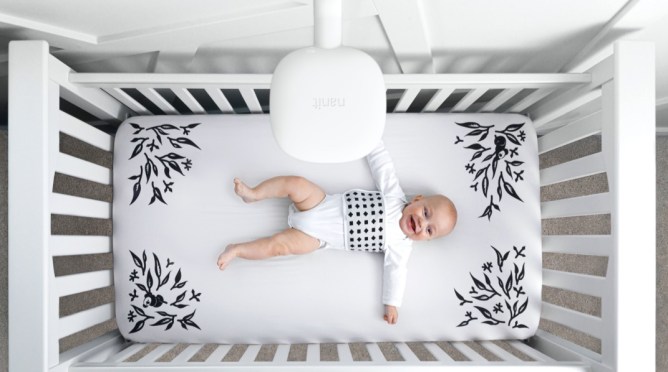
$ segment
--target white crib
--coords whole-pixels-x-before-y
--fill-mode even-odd
[[[303,345],[148,345],[128,343],[114,330],[68,350],[59,351],[59,339],[114,319],[113,302],[61,317],[59,313],[59,298],[113,285],[111,269],[55,277],[53,257],[112,252],[110,236],[51,235],[51,214],[111,219],[111,204],[52,191],[56,172],[110,186],[112,170],[59,152],[59,131],[105,151],[112,151],[113,137],[98,128],[111,128],[131,114],[150,115],[157,108],[166,114],[205,113],[207,104],[224,113],[262,113],[272,75],[154,74],[109,74],[77,73],[49,54],[48,44],[37,40],[10,43],[9,68],[9,362],[11,371],[109,371],[163,369],[173,371],[236,369],[241,370],[385,370],[444,369],[574,371],[653,370],[655,365],[655,142],[654,50],[652,44],[625,42],[616,44],[614,52],[583,72],[563,74],[483,74],[385,75],[390,109],[395,112],[448,110],[454,112],[520,112],[531,116],[539,134],[539,153],[544,153],[600,133],[603,151],[541,170],[541,186],[553,185],[597,174],[607,173],[609,191],[542,203],[542,219],[610,214],[610,233],[606,235],[543,235],[543,252],[608,257],[605,277],[544,269],[543,285],[600,299],[602,311],[599,317],[544,302],[542,318],[600,340],[600,353],[578,345],[564,336],[541,329],[532,339],[501,342],[445,342],[441,341]],[[85,121],[61,110],[62,99],[98,118]],[[164,94],[175,96],[183,103],[176,108]],[[230,103],[232,95],[239,101]]]

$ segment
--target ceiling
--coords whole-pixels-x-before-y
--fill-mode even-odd
[[[454,73],[459,72],[555,72],[574,67],[583,57],[578,55],[583,48],[589,55],[620,38],[635,38],[655,41],[657,45],[657,91],[660,103],[668,97],[668,2],[664,0],[512,0],[500,2],[496,0],[343,0],[343,43],[366,51],[376,59],[385,73],[420,72]],[[312,0],[192,0],[187,2],[172,0],[70,0],[63,2],[28,0],[0,0],[0,79],[6,79],[7,42],[16,39],[43,39],[48,41],[55,55],[78,71],[115,72],[208,72],[271,73],[280,59],[291,50],[313,44],[313,17]]]

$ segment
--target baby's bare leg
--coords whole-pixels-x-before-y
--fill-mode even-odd
[[[247,203],[261,200],[269,198],[289,197],[293,202],[298,210],[302,211],[311,209],[323,200],[325,196],[324,191],[317,185],[302,177],[294,176],[281,176],[272,178],[266,180],[252,188],[247,185],[237,178],[234,179],[235,187],[235,192]]]
[[[300,231],[290,228],[270,237],[258,239],[253,241],[237,244],[231,244],[227,246],[224,252],[220,254],[217,264],[221,270],[224,270],[234,258],[238,257],[253,260],[267,259],[272,257],[290,255],[310,253],[317,249],[320,245],[319,240]]]

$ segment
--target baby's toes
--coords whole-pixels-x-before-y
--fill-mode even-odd
[[[224,270],[228,266],[229,262],[225,261],[218,260],[218,266],[221,271]]]
[[[220,270],[224,270],[234,258],[235,256],[233,249],[234,249],[235,245],[236,244],[231,244],[226,247],[226,248],[223,253],[220,254],[218,260],[217,259],[217,264]]]
[[[241,186],[242,182],[239,179],[235,178],[234,181],[234,189],[235,193],[239,194],[239,193]]]
[[[235,179],[235,192],[238,196],[242,198],[244,202],[249,203],[257,200],[253,197],[253,190],[246,185],[246,184],[241,181],[237,179]]]

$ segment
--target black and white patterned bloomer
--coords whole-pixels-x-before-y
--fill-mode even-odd
[[[384,252],[386,248],[385,243],[385,210],[384,201],[381,193],[377,191],[352,190],[344,194],[344,225],[346,249],[353,251],[380,252]]]

